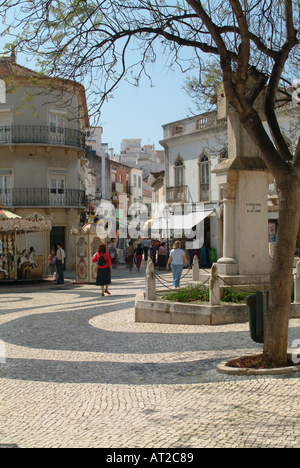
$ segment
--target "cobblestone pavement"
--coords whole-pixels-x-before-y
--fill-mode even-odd
[[[144,288],[144,270],[131,272],[123,268],[115,269],[111,297],[101,297],[98,288],[94,285],[57,287],[22,292],[15,287],[11,291],[0,294],[0,340],[5,342],[6,359],[0,356],[0,447],[85,447],[130,448],[263,447],[300,447],[299,372],[291,376],[245,377],[226,376],[215,372],[219,361],[247,353],[259,352],[261,348],[250,340],[248,324],[238,324],[215,327],[134,323],[134,299],[137,291]],[[294,339],[300,339],[300,320],[290,320],[289,347]]]

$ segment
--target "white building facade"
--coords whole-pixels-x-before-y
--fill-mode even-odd
[[[217,112],[211,112],[163,125],[163,134],[164,138],[160,143],[165,150],[165,189],[166,203],[172,207],[172,211],[179,214],[183,210],[183,214],[198,211],[203,213],[204,230],[203,241],[210,248],[214,248],[220,257],[222,253],[221,236],[217,236],[220,229],[219,208],[221,196],[216,180],[216,176],[212,171],[218,164],[222,158],[227,156],[227,120],[217,121]],[[201,247],[196,244],[195,248]]]

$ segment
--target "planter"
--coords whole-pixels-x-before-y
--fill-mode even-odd
[[[211,306],[207,303],[198,304],[173,302],[169,301],[155,301],[145,300],[144,292],[140,291],[136,296],[135,303],[135,322],[156,323],[181,324],[192,325],[218,325],[238,323],[245,323],[249,321],[247,308],[246,304],[236,304],[222,303],[219,305]],[[291,318],[300,318],[300,303],[293,303],[291,306]]]
[[[229,367],[225,364],[236,359],[250,358],[250,355],[243,356],[237,357],[229,361],[225,361],[221,363],[217,366],[217,372],[228,375],[235,375],[239,376],[248,375],[248,376],[253,375],[261,376],[266,375],[273,375],[292,374],[300,371],[300,365],[291,366],[276,368],[261,369],[245,368]],[[258,355],[254,355],[253,357],[258,357],[262,354]]]

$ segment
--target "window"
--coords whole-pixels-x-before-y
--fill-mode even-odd
[[[141,188],[141,176],[139,176],[138,181],[138,187]]]
[[[183,125],[181,124],[182,125],[177,125],[172,127],[172,135],[181,134],[182,134],[183,130]]]
[[[12,115],[11,111],[7,110],[3,110],[1,111],[0,112],[0,141],[6,142],[10,142],[11,140],[11,131],[12,119]]]
[[[4,81],[2,80],[0,80],[0,103],[6,103],[6,85]]]
[[[50,200],[50,204],[54,206],[61,206],[65,205],[66,201],[66,175],[67,171],[63,170],[50,170],[49,180]]]
[[[176,187],[183,186],[184,184],[184,165],[183,161],[179,155],[175,163],[175,185]]]
[[[196,124],[196,128],[197,130],[205,128],[208,126],[208,119],[206,116],[205,118],[201,118],[197,120]]]
[[[6,169],[8,170],[2,169],[4,170],[0,170],[0,197],[4,206],[8,206],[12,205],[12,190],[11,190],[13,185],[12,182],[12,170],[10,169]]]
[[[50,114],[49,123],[50,121],[50,131],[53,133],[62,133],[66,125],[66,116],[63,114]]]
[[[210,162],[208,157],[204,154],[202,154],[199,159],[200,192],[200,201],[209,201],[210,199]]]
[[[51,113],[49,117],[49,121],[51,140],[57,142],[64,142],[65,140],[66,117],[66,114],[62,113]]]

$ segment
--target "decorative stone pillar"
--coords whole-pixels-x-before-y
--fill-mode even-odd
[[[149,257],[147,264],[146,273],[146,278],[145,299],[147,300],[156,301],[156,288],[155,283],[154,266],[152,261]]]
[[[212,305],[220,305],[220,283],[218,275],[218,267],[216,263],[212,266],[211,272],[211,276],[209,282],[209,304]]]
[[[192,275],[193,281],[199,281],[199,260],[197,256],[195,255],[193,259],[193,268]]]
[[[220,185],[223,193],[224,214],[223,241],[223,257],[218,260],[219,267],[219,271],[221,275],[234,275],[238,274],[238,264],[237,260],[235,256],[235,193],[236,185],[232,183],[225,183]]]

